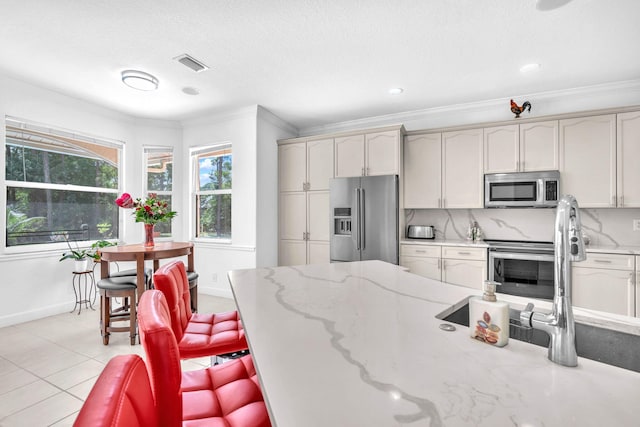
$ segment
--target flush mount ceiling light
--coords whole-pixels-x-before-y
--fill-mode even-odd
[[[193,87],[183,87],[182,90],[183,93],[190,95],[197,95],[200,93],[198,89]]]
[[[525,65],[524,65],[520,68],[520,72],[523,73],[529,73],[534,72],[540,69],[541,65],[542,64],[536,63],[530,63]]]
[[[128,86],[135,89],[145,91],[157,90],[158,86],[158,79],[152,75],[141,71],[133,70],[124,70],[121,74],[122,82]]]
[[[536,3],[536,9],[542,11],[547,11],[556,9],[561,7],[569,3],[572,0],[537,0]]]
[[[398,95],[404,92],[403,88],[397,87],[398,88],[393,88],[389,89],[388,93],[391,95]]]

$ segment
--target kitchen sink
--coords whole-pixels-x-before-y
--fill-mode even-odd
[[[576,332],[576,348],[578,356],[630,370],[640,372],[640,336],[576,322],[575,326]],[[550,338],[545,332],[536,329],[523,327],[519,321],[519,311],[510,307],[510,319],[509,338],[548,348]],[[468,302],[469,298],[467,298],[438,314],[435,318],[465,326],[469,326],[469,307]]]

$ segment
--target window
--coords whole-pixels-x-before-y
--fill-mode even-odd
[[[119,170],[122,148],[121,143],[93,138],[50,128],[7,117],[6,122],[5,161],[6,213],[6,247],[35,244],[49,244],[67,240],[82,241],[104,239],[114,239],[118,237],[118,209],[114,202],[118,192]]]
[[[168,203],[170,210],[173,210],[172,184],[173,178],[173,152],[171,148],[164,147],[160,148],[146,147],[144,150],[145,167],[146,165],[145,193],[156,193],[159,199]],[[155,225],[154,231],[160,233],[160,237],[171,237],[172,231],[171,227],[172,221],[160,222]]]
[[[197,149],[191,151],[192,164],[194,173],[193,186],[194,190],[195,216],[195,238],[231,239],[232,231],[231,215],[232,205],[232,152],[231,143]]]

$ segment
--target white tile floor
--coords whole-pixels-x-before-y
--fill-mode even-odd
[[[95,381],[109,359],[115,355],[137,353],[144,357],[144,351],[141,345],[130,346],[128,333],[112,333],[108,347],[102,344],[99,327],[99,311],[83,309],[81,313],[66,313],[26,323],[0,328],[0,427],[25,426],[71,426]],[[206,313],[236,310],[233,299],[199,295],[199,312]],[[210,357],[183,361],[183,370],[199,369],[210,364]]]

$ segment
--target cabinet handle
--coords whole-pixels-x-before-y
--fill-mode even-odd
[[[370,175],[369,174],[369,167],[367,167],[366,170],[366,176]]]
[[[416,253],[426,253],[426,251],[424,250],[415,250]]]
[[[437,266],[438,270],[441,270],[441,261],[442,261],[439,257],[438,260]]]
[[[624,196],[621,196],[620,198],[620,202],[619,207],[624,207]]]
[[[361,175],[364,176],[365,176],[365,170],[363,166],[361,169]]]
[[[439,209],[441,206],[441,198],[438,198],[438,202],[437,204]]]
[[[466,252],[458,251],[458,255],[471,255],[471,253],[470,252]]]
[[[616,206],[616,197],[617,196],[613,195],[611,201],[612,199],[611,206],[614,207]]]
[[[611,260],[595,259],[594,258],[594,262],[604,264],[611,264],[612,262]]]

